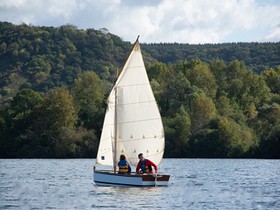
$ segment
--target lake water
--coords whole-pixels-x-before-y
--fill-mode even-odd
[[[0,165],[1,169],[0,176],[0,209],[243,209],[280,209],[280,160],[255,160],[233,159],[165,159],[159,167],[159,171],[163,171],[171,175],[170,183],[168,187],[148,187],[144,188],[130,187],[101,187],[94,184],[92,178],[92,167],[95,163],[95,159],[68,159],[64,160],[56,159],[24,159],[6,160],[0,159]]]

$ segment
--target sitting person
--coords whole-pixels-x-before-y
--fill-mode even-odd
[[[131,170],[131,169],[130,165],[126,159],[125,155],[121,154],[123,155],[120,155],[120,161],[118,163],[119,170],[118,173],[121,174],[130,174]]]
[[[138,155],[139,161],[136,168],[136,173],[153,173],[152,166],[154,167],[156,174],[158,169],[156,165],[156,164],[149,160],[144,158],[142,153],[141,153]]]

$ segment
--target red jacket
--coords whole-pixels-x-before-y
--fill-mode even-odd
[[[145,161],[145,166],[150,167],[148,166],[153,166],[156,171],[159,169],[157,168],[156,164],[151,161],[147,159],[142,160]],[[139,161],[136,168],[136,172],[139,172],[141,165],[141,161]]]

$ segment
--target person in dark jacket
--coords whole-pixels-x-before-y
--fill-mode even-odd
[[[153,171],[152,167],[154,168],[156,173],[157,173],[158,168],[157,168],[156,164],[149,160],[144,158],[143,154],[141,153],[138,155],[139,161],[136,168],[136,172],[139,173],[153,173]]]
[[[123,155],[120,155],[120,161],[118,163],[119,170],[118,173],[121,174],[130,174],[131,170],[131,166],[130,165],[126,159],[125,155],[121,154]]]

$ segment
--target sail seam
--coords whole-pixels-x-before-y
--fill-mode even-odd
[[[132,121],[122,122],[118,122],[119,125],[123,124],[122,125],[124,124],[131,123],[133,123],[145,121],[150,121],[161,120],[161,118],[152,118],[148,119],[138,120]]]
[[[118,122],[118,125],[121,125],[129,123],[135,123],[145,121],[150,121],[161,120],[161,118],[151,118],[149,119],[145,119],[132,121],[122,122]],[[115,124],[112,123],[110,124],[108,124],[104,127],[109,127]]]
[[[139,102],[123,103],[118,103],[118,106],[125,106],[135,104],[142,104],[155,102],[155,100],[151,100],[147,101]]]
[[[131,138],[124,139],[122,137],[120,142],[131,142],[136,141],[143,140],[156,139],[153,137],[145,137],[145,139],[141,138],[136,138],[130,139]],[[161,137],[159,138],[164,138],[162,137]],[[160,139],[159,139],[157,140],[162,140]]]
[[[124,88],[122,87],[127,87],[140,86],[150,86],[150,84],[148,83],[139,83],[139,84],[125,85],[120,85],[117,87]]]

